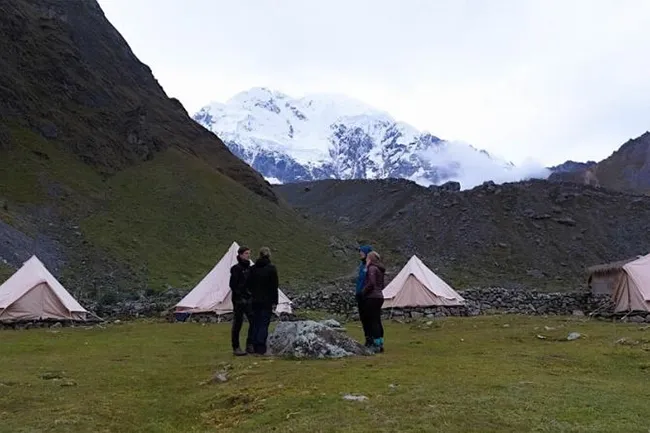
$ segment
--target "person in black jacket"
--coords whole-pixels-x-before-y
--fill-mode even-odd
[[[252,268],[249,280],[249,285],[252,297],[253,321],[254,325],[253,338],[253,345],[254,353],[258,355],[263,355],[267,354],[267,348],[266,344],[268,336],[268,330],[273,312],[278,303],[279,293],[279,280],[276,267],[271,263],[270,256],[270,248],[264,247],[260,249],[258,259]]]
[[[252,305],[252,298],[249,288],[248,281],[250,274],[250,249],[243,246],[238,249],[237,263],[230,270],[230,279],[229,284],[231,291],[231,296],[234,316],[232,321],[231,336],[232,349],[235,356],[242,356],[253,352],[253,330],[254,332]],[[249,323],[246,341],[246,352],[240,348],[240,340],[239,336],[245,315]]]

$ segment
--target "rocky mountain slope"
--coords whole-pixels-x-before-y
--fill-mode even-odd
[[[234,239],[255,248],[268,243],[275,250],[283,284],[304,278],[306,268],[311,279],[340,269],[345,248],[329,249],[332,239],[297,216],[275,193],[260,175],[234,156],[216,136],[193,121],[178,101],[167,96],[148,68],[138,60],[115,28],[108,22],[96,0],[72,1],[46,0],[3,0],[0,4],[0,198],[0,271],[5,277],[35,252],[73,292],[81,291],[99,296],[115,290],[154,289],[195,284],[214,264]],[[321,257],[319,269],[312,269],[310,257]]]
[[[590,168],[596,165],[596,161],[578,162],[569,160],[561,164],[554,166],[548,168],[553,173],[572,173],[582,171]]]
[[[565,170],[554,170],[548,180],[562,182],[562,181],[593,185],[616,190],[643,193],[650,193],[650,131],[625,143],[609,157],[597,163],[590,162],[582,165],[572,165],[571,169]]]
[[[359,181],[338,181],[331,180],[277,186],[276,190],[298,210],[313,219],[336,224],[341,232],[350,232],[378,241],[392,267],[401,267],[411,254],[418,254],[432,269],[458,288],[498,285],[554,290],[571,289],[585,284],[585,266],[622,259],[650,252],[650,233],[647,222],[650,217],[650,197],[630,195],[593,187],[569,183],[553,183],[541,180],[497,185],[490,183],[465,191],[453,191],[439,187],[426,188],[405,180]]]
[[[346,97],[337,95],[311,95],[296,99],[284,94],[264,88],[254,88],[238,94],[225,103],[213,103],[203,108],[193,116],[197,122],[219,135],[235,154],[269,179],[277,183],[289,183],[307,180],[405,178],[425,185],[442,183],[448,180],[459,180],[464,188],[475,186],[488,178],[496,181],[519,178],[522,174],[512,164],[466,144],[445,141],[429,133],[420,131],[403,122],[398,122],[388,114]],[[542,168],[532,175],[546,177],[550,173]]]

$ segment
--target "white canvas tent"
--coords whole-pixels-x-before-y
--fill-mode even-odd
[[[65,320],[86,321],[90,313],[80,305],[46,268],[36,256],[32,256],[27,262],[6,281],[0,287],[0,322],[9,321],[46,320]]]
[[[464,305],[465,299],[425,265],[418,257],[413,255],[393,280],[383,289],[384,301],[383,308],[425,307],[432,306],[457,306]]]
[[[589,284],[594,294],[610,294],[615,305],[615,312],[636,311],[650,311],[650,254],[633,259],[602,265],[592,266],[589,270]]]
[[[231,297],[231,291],[229,285],[231,267],[237,263],[237,252],[239,245],[234,241],[226,253],[213,268],[175,307],[175,312],[196,313],[214,312],[219,315],[232,312],[233,308]],[[292,312],[291,302],[287,296],[279,289],[279,302],[276,308],[275,314]]]

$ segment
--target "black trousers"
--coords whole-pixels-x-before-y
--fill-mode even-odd
[[[364,301],[364,308],[366,317],[368,321],[368,325],[371,339],[373,340],[384,337],[384,331],[381,319],[381,310],[384,302],[384,298],[366,298]]]
[[[253,344],[254,352],[258,354],[265,354],[267,350],[268,331],[273,313],[271,305],[263,304],[253,303],[253,321],[254,325],[253,338]]]
[[[248,321],[248,329],[246,341],[246,345],[249,346],[253,344],[254,321],[252,308],[250,303],[233,303],[233,312],[234,314],[232,322],[231,335],[231,341],[233,350],[240,348],[240,340],[239,336],[243,323],[244,315]]]
[[[372,343],[371,332],[367,316],[365,300],[362,294],[357,294],[356,299],[359,313],[359,317],[361,322],[364,334],[366,346]]]

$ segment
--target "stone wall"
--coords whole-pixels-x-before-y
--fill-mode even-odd
[[[466,299],[466,305],[461,307],[445,307],[411,308],[388,310],[384,312],[384,317],[391,318],[399,318],[404,317],[417,318],[421,317],[432,318],[450,316],[470,316],[494,314],[558,315],[578,315],[611,316],[613,310],[607,297],[594,297],[587,293],[578,292],[556,293],[533,292],[520,290],[511,290],[499,288],[467,290],[458,292]]]
[[[611,315],[613,309],[608,297],[594,297],[588,292],[572,292],[550,293],[532,291],[520,289],[488,288],[486,289],[471,289],[458,292],[467,300],[466,305],[461,307],[444,307],[412,308],[385,310],[383,316],[392,318],[407,317],[418,317],[473,316],[483,314],[494,314],[568,315],[575,314]],[[318,310],[348,316],[357,315],[356,301],[349,290],[339,290],[333,291],[326,291],[320,290],[292,297],[294,308],[298,313],[301,309]]]
[[[129,318],[150,317],[162,315],[170,308],[180,301],[189,291],[181,289],[170,289],[161,293],[148,293],[142,292],[125,295],[115,293],[110,296],[104,296],[100,301],[87,299],[77,299],[85,308],[103,318]]]
[[[55,329],[65,327],[93,326],[99,323],[99,321],[81,322],[62,320],[30,320],[32,321],[12,322],[4,322],[0,323],[0,330],[23,330],[41,328],[48,328]]]
[[[474,316],[484,314],[513,314],[552,315],[591,314],[595,316],[611,317],[613,309],[607,297],[594,297],[586,291],[552,293],[538,292],[521,289],[488,288],[458,291],[467,301],[467,305],[460,307],[433,307],[384,310],[384,316],[393,318],[410,317],[425,317],[430,318],[450,316]],[[146,295],[142,293],[125,299],[102,304],[82,301],[82,305],[106,319],[124,319],[142,317],[164,317],[174,319],[168,312],[186,293],[181,290],[171,290],[166,293]],[[305,293],[292,293],[287,290],[287,294],[293,301],[294,315],[282,315],[279,320],[293,320],[305,310],[317,310],[353,319],[357,317],[356,301],[350,288],[334,288],[320,289]],[[230,320],[230,315],[225,315],[219,318],[210,314],[192,315],[191,321],[210,323]],[[631,316],[648,315],[640,313]]]
[[[383,312],[384,318],[397,320],[454,316],[471,316],[495,314],[563,315],[586,315],[608,319],[613,318],[636,322],[650,322],[649,312],[613,313],[613,306],[608,296],[595,297],[585,291],[554,293],[539,292],[520,289],[488,288],[458,291],[467,301],[466,306],[454,307],[431,307],[421,308],[387,309]],[[162,317],[172,321],[178,320],[170,310],[185,293],[179,290],[172,290],[164,293],[147,296],[142,293],[129,299],[116,300],[106,304],[96,304],[82,301],[82,305],[107,320],[124,319],[143,317]],[[293,300],[294,314],[288,315],[273,316],[273,320],[286,321],[298,320],[304,318],[303,313],[309,310],[317,310],[354,320],[358,319],[356,300],[348,288],[329,288],[298,294],[286,293]],[[62,321],[40,322],[34,321],[24,323],[0,324],[0,329],[27,329],[37,327],[79,326],[79,324]],[[184,319],[192,322],[207,323],[229,322],[233,316],[229,314],[217,317],[213,314],[195,314]]]
[[[384,318],[397,320],[454,316],[471,316],[495,314],[558,315],[589,315],[602,318],[620,318],[626,315],[626,320],[650,322],[650,315],[646,312],[635,312],[631,314],[613,314],[613,306],[608,296],[592,296],[589,292],[583,291],[551,293],[531,291],[522,289],[488,288],[458,291],[467,301],[465,306],[451,307],[435,307],[392,309],[385,309],[383,313]],[[287,321],[300,319],[305,311],[316,310],[345,317],[349,320],[358,320],[357,302],[349,289],[326,289],[299,294],[286,293],[293,300],[294,314],[290,315],[283,314],[279,317],[274,316],[274,320]],[[230,314],[219,317],[207,314],[192,315],[188,320],[193,322],[214,323],[231,320]],[[169,320],[175,320],[172,316],[168,315]]]

